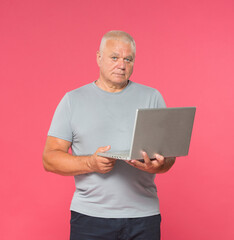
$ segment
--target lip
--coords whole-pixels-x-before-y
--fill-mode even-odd
[[[124,76],[126,74],[122,73],[113,73],[116,75]]]

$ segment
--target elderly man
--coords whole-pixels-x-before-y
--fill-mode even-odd
[[[174,158],[165,158],[156,153],[155,160],[150,160],[146,152],[142,152],[143,163],[136,160],[124,161],[101,157],[97,153],[107,151],[111,148],[116,151],[129,149],[136,110],[138,108],[152,108],[165,107],[165,103],[160,93],[155,89],[135,83],[129,80],[133,70],[135,55],[135,41],[128,33],[120,31],[110,31],[103,36],[97,56],[97,63],[100,69],[100,75],[96,81],[69,92],[63,97],[56,110],[50,127],[43,156],[44,167],[48,171],[63,175],[74,175],[76,188],[71,205],[71,240],[95,240],[136,239],[153,240],[160,239],[160,225],[161,219],[156,187],[154,182],[155,174],[167,172],[175,162]],[[67,152],[71,146],[72,155]]]

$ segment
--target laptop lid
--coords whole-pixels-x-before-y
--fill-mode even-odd
[[[145,151],[149,156],[150,158],[154,158],[155,152],[166,157],[187,156],[189,149],[191,136],[194,120],[196,109],[195,107],[182,107],[180,108],[171,108],[137,109],[136,116],[136,120],[134,128],[130,152],[130,159],[142,159],[141,150]]]

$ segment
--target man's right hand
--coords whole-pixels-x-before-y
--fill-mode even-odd
[[[68,176],[74,176],[93,172],[106,173],[112,170],[114,166],[116,159],[105,158],[97,155],[98,152],[104,152],[109,150],[111,146],[102,147],[98,148],[96,152],[92,155],[86,156],[74,156],[67,152],[71,146],[71,142],[59,138],[48,136],[43,154],[43,164],[46,171],[53,172],[61,175]]]
[[[102,157],[97,155],[97,154],[101,152],[102,153],[107,151],[110,150],[111,147],[109,146],[104,146],[106,147],[101,147],[97,149],[97,150],[91,157],[87,159],[87,164],[90,169],[94,172],[102,173],[103,174],[109,172],[113,169],[114,165],[115,165],[116,159]]]

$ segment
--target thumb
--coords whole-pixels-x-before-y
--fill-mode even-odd
[[[105,152],[111,149],[111,146],[109,145],[104,147],[99,148],[100,153],[101,152]]]

